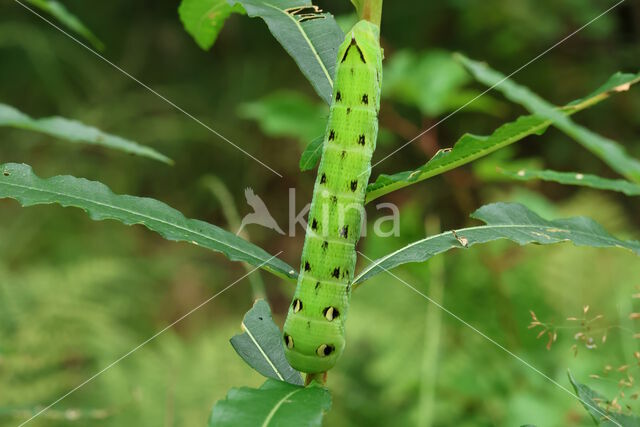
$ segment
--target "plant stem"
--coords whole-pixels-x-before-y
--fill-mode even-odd
[[[323,372],[321,373],[307,373],[306,375],[305,382],[305,386],[307,386],[312,383],[311,382],[315,381],[321,384],[321,385],[325,385],[327,380],[327,372]]]
[[[223,213],[231,230],[239,230],[241,222],[233,197],[226,186],[217,176],[211,175],[207,175],[202,180],[203,185],[208,188],[211,192],[219,201],[221,205]],[[253,300],[265,299],[266,295],[264,284],[259,271],[247,276],[251,285]],[[246,230],[242,230],[239,235],[246,240],[250,241],[249,235]],[[248,263],[242,263],[248,273],[254,270]]]
[[[382,10],[382,6],[383,0],[361,0],[360,6],[358,9],[359,15],[360,13],[360,18],[368,21],[380,27],[381,21]]]
[[[440,336],[442,331],[441,320],[442,313],[440,309],[431,304],[427,308],[425,323],[424,346],[420,376],[418,415],[418,425],[428,427],[433,424],[436,402],[437,370],[440,342]],[[441,302],[444,296],[444,280],[445,266],[442,258],[433,258],[430,263],[430,275],[429,295],[433,300]],[[428,235],[438,234],[440,230],[440,221],[436,215],[428,217],[425,226]]]

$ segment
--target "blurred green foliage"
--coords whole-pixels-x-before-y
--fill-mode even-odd
[[[3,5],[0,20],[0,101],[34,116],[68,116],[154,148],[175,160],[175,167],[90,146],[54,144],[44,135],[2,128],[1,162],[27,162],[42,176],[70,174],[104,182],[117,192],[158,198],[192,217],[227,226],[221,205],[200,182],[212,172],[227,185],[242,215],[248,212],[242,191],[249,186],[263,198],[277,221],[285,225],[289,208],[288,187],[297,188],[296,211],[310,200],[314,174],[297,171],[301,151],[322,127],[322,102],[262,22],[232,14],[210,52],[203,52],[183,29],[174,2],[87,2],[68,0],[63,3],[105,44],[104,55],[284,175],[280,179],[12,2]],[[63,395],[244,274],[242,266],[191,245],[168,242],[140,227],[130,228],[114,222],[92,222],[84,213],[55,207],[19,208],[15,201],[0,201],[0,425],[17,425],[32,413]],[[332,426],[415,425],[424,415],[423,355],[437,345],[432,426],[589,425],[589,417],[577,401],[443,312],[439,329],[426,322],[429,303],[389,276],[379,275],[355,294],[349,316],[347,351],[328,379],[334,405],[325,422]],[[627,374],[637,377],[637,325],[628,316],[638,309],[639,263],[628,252],[560,246],[520,248],[504,241],[442,257],[442,304],[568,388],[567,367],[578,380],[611,397],[620,392],[618,381]],[[458,72],[429,67],[445,51],[460,51],[508,74],[609,7],[604,1],[488,1],[449,0],[437,2],[386,2],[381,26],[392,96],[383,103],[378,160],[429,126],[469,96],[485,89]],[[83,425],[110,426],[149,425],[205,425],[211,408],[233,386],[257,386],[263,382],[234,352],[227,339],[239,332],[242,316],[252,305],[251,289],[246,280],[120,362],[29,424],[42,426]],[[640,207],[635,199],[547,182],[507,183],[467,166],[386,197],[402,209],[400,237],[382,239],[369,232],[360,249],[374,259],[426,235],[424,219],[438,216],[442,230],[470,225],[468,213],[491,201],[518,201],[545,217],[588,214],[617,236],[638,239]],[[518,73],[517,80],[556,105],[583,96],[618,70],[637,72],[640,53],[640,6],[626,2]],[[415,168],[466,132],[486,134],[524,111],[486,97],[477,109],[465,109],[374,169],[374,175]],[[554,129],[512,148],[511,160],[540,159],[552,170],[585,170],[604,177],[614,177],[601,162]],[[639,157],[640,97],[632,90],[581,114],[580,122],[617,141],[630,141],[626,151]],[[252,241],[296,266],[302,243],[301,228],[294,239],[252,226]],[[597,334],[597,348],[589,349],[575,335],[583,330],[565,318],[581,315],[585,305],[603,326],[611,326],[605,344]],[[284,105],[272,134],[242,116],[255,117],[283,92],[310,100]],[[277,323],[281,323],[294,286],[265,275],[266,292]],[[434,277],[431,263],[402,267],[396,274],[425,293]],[[540,320],[559,326],[557,340],[547,351],[546,336],[536,339],[539,329],[529,330],[532,309]],[[419,81],[446,75],[446,99],[429,99]],[[337,16],[353,11],[348,0],[318,2]],[[317,111],[308,127],[285,122],[300,111]],[[626,397],[618,401],[638,412],[633,390],[623,387]],[[403,57],[419,67],[396,68]],[[487,159],[499,164],[500,151]],[[370,206],[370,225],[378,213]]]

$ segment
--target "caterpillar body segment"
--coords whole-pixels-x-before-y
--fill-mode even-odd
[[[360,236],[364,202],[371,166],[371,158],[376,146],[382,72],[382,51],[380,47],[378,27],[366,21],[359,21],[346,36],[339,49],[332,102],[324,140],[322,156],[314,189],[303,250],[297,288],[284,325],[283,342],[286,357],[293,368],[306,373],[324,373],[334,366],[345,348],[345,324],[356,259],[355,246]]]

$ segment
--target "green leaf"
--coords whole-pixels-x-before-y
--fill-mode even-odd
[[[330,104],[333,91],[333,81],[336,59],[339,45],[344,40],[344,35],[331,14],[323,12],[307,0],[228,0],[232,4],[240,3],[250,17],[260,17],[265,21],[273,35],[291,56],[305,76],[311,83],[320,97],[328,104]]]
[[[620,240],[610,235],[604,228],[594,221],[585,217],[576,217],[549,221],[542,218],[521,204],[515,203],[496,203],[482,206],[470,216],[483,222],[487,225],[465,228],[453,232],[449,231],[414,242],[371,263],[359,274],[353,283],[360,283],[374,275],[406,263],[423,262],[436,255],[454,248],[467,248],[479,243],[484,243],[500,239],[507,239],[522,245],[533,243],[540,244],[550,244],[570,241],[579,246],[604,247],[616,247],[628,249],[640,256],[640,242]]]
[[[213,408],[209,422],[210,427],[260,426],[265,427],[321,427],[323,415],[328,411],[331,405],[331,396],[327,390],[318,386],[302,387],[274,380],[268,379],[258,390],[245,387],[231,389],[224,400],[218,401]]]
[[[618,179],[616,180],[604,178],[594,175],[571,172],[561,172],[550,170],[532,170],[522,169],[518,171],[510,171],[499,168],[499,173],[516,180],[526,181],[537,179],[571,185],[583,186],[593,188],[621,192],[627,195],[632,196],[640,195],[640,185],[623,180]]]
[[[27,0],[28,3],[44,11],[52,16],[69,29],[89,41],[97,50],[104,50],[104,44],[73,14],[69,12],[63,4],[55,0]]]
[[[320,160],[322,153],[324,138],[325,137],[321,136],[316,138],[310,143],[308,145],[302,154],[300,159],[299,166],[301,171],[305,171],[314,169]]]
[[[492,69],[487,65],[467,58],[462,55],[457,55],[460,61],[478,81],[499,91],[508,99],[521,105],[531,112],[553,121],[553,125],[561,130],[606,163],[611,168],[626,178],[635,182],[640,182],[640,161],[630,156],[621,144],[602,136],[574,122],[568,117],[562,114],[550,103],[546,101],[526,87],[520,85],[509,79],[505,79],[504,75]],[[625,91],[640,80],[640,74],[630,74],[616,73],[598,91]]]
[[[384,74],[383,97],[415,106],[425,115],[429,117],[436,117],[461,105],[456,105],[461,89],[470,79],[463,66],[456,61],[449,52],[432,50],[424,53],[418,53],[411,50],[402,50],[394,54],[385,65]],[[471,103],[470,107],[475,107],[480,104]]]
[[[570,372],[568,372],[569,379],[576,393],[584,407],[592,417],[596,425],[608,427],[618,426],[629,427],[640,427],[640,418],[619,413],[613,412],[602,406],[598,403],[610,404],[610,400],[605,398],[597,392],[585,385],[577,382]]]
[[[374,183],[369,184],[367,191],[367,203],[381,196],[448,171],[482,157],[531,135],[540,135],[560,116],[568,116],[598,103],[640,81],[640,77],[628,74],[624,75],[618,73],[614,75],[602,86],[584,98],[571,102],[564,107],[556,110],[552,119],[548,117],[551,113],[546,115],[536,114],[519,117],[516,121],[504,124],[497,129],[489,136],[481,136],[466,134],[459,139],[452,149],[441,150],[424,165],[417,169],[389,175],[383,174],[378,177]]]
[[[225,0],[182,0],[178,10],[180,19],[184,26],[186,31],[191,35],[199,46],[204,50],[210,49],[213,45],[227,18],[233,13],[238,13],[243,14],[244,10],[240,5],[232,6]]]
[[[286,359],[282,343],[282,335],[278,327],[273,321],[269,305],[263,300],[257,300],[252,308],[245,314],[242,324],[243,333],[232,337],[230,341],[234,349],[243,360],[258,372],[267,377],[297,385],[303,385],[301,374],[291,367]]]
[[[311,141],[317,137],[324,134],[328,112],[326,105],[314,102],[309,97],[294,91],[281,90],[272,93],[257,100],[241,104],[238,110],[239,115],[244,118],[254,120],[258,123],[262,132],[271,137],[290,137],[306,142]]]
[[[211,224],[198,220],[185,218],[180,212],[157,200],[126,195],[116,195],[108,187],[101,183],[71,176],[57,176],[46,179],[37,177],[29,165],[8,163],[0,166],[0,198],[11,198],[17,200],[24,207],[43,204],[58,204],[65,207],[71,206],[85,210],[93,220],[114,219],[127,225],[140,224],[169,240],[189,242],[222,253],[234,261],[244,261],[255,266],[259,266],[281,277],[294,278],[298,275],[294,269],[257,246],[229,232]]]
[[[171,159],[151,148],[123,138],[105,133],[96,128],[84,124],[80,122],[59,117],[54,117],[34,119],[14,108],[8,105],[0,103],[0,126],[5,126],[24,129],[39,132],[75,143],[83,143],[101,146],[157,160],[169,164],[174,164]]]

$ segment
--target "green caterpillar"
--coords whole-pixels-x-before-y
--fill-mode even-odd
[[[303,372],[313,374],[325,372],[334,366],[345,348],[345,324],[356,259],[355,246],[359,239],[366,188],[371,170],[371,158],[376,146],[382,75],[382,51],[379,44],[379,30],[376,25],[364,20],[357,23],[347,35],[339,49],[332,102],[323,147],[323,152],[314,189],[301,261],[301,268],[296,291],[285,322],[283,338],[286,357],[292,367]]]

